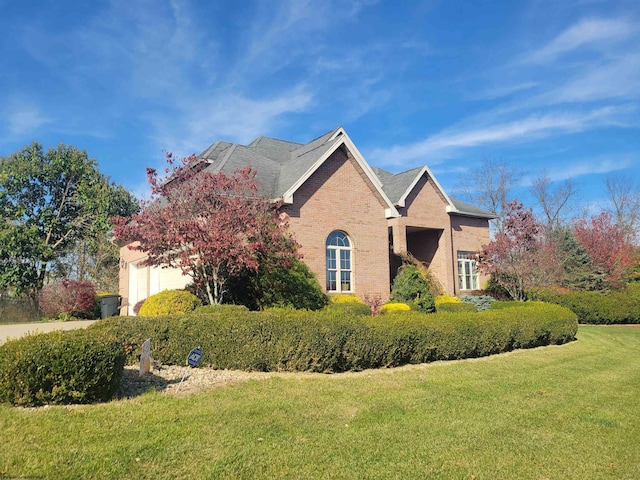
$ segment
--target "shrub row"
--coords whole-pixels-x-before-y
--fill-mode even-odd
[[[34,406],[50,404],[88,403],[109,400],[116,391],[123,372],[126,357],[123,343],[82,330],[62,332],[58,331],[45,334],[29,335],[19,339],[10,341],[0,347],[0,402],[23,406]]]
[[[538,302],[530,302],[517,308],[476,313],[463,312],[455,313],[423,314],[419,312],[391,313],[375,317],[339,314],[330,310],[316,312],[279,309],[260,312],[195,314],[179,317],[115,317],[103,320],[89,327],[88,331],[102,339],[121,341],[128,353],[128,362],[136,363],[142,342],[148,338],[152,339],[152,356],[162,364],[185,365],[188,352],[199,345],[203,351],[202,365],[216,368],[267,371],[299,371],[334,372],[396,366],[403,364],[476,357],[522,348],[564,343],[574,339],[577,328],[576,315],[562,307]]]
[[[518,301],[508,300],[506,301],[495,301],[491,303],[490,308],[492,310],[496,310],[512,308],[516,308],[524,305],[524,303]]]
[[[245,314],[244,313],[250,311],[245,305],[219,304],[214,305],[207,305],[199,306],[195,308],[194,313],[198,314],[221,313],[226,312],[230,313],[232,312]]]
[[[590,324],[640,324],[640,290],[630,288],[626,290],[612,291],[607,294],[595,292],[576,292],[562,293],[550,290],[544,290],[536,292],[536,298],[543,301],[560,305],[573,311],[578,317],[579,323]]]
[[[437,312],[476,312],[478,311],[475,305],[466,302],[454,303],[441,303],[437,308]]]

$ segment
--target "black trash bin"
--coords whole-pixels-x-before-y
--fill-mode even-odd
[[[120,300],[120,296],[117,294],[112,294],[110,295],[103,295],[99,297],[101,312],[101,317],[102,319],[117,315],[119,314]]]

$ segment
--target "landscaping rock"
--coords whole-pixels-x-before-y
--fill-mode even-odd
[[[186,367],[172,366],[157,366],[149,373],[139,378],[139,366],[126,366],[121,381],[120,386],[116,394],[116,398],[128,398],[140,395],[150,390],[154,390],[172,394],[178,393],[180,395],[192,393],[210,388],[218,387],[241,381],[246,381],[250,379],[255,379],[259,380],[271,377],[278,374],[273,372],[249,372],[225,370],[217,370],[209,368],[192,368],[188,370],[187,376],[177,392],[181,380],[187,369]]]

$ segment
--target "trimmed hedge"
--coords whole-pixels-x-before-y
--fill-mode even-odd
[[[465,303],[459,302],[461,303],[441,303],[437,308],[437,312],[478,312],[477,307],[470,303]]]
[[[509,300],[505,300],[507,301],[496,301],[492,302],[489,308],[492,310],[498,310],[511,308],[515,308],[521,306],[523,306],[525,302],[521,302]]]
[[[126,357],[124,347],[122,342],[107,339],[84,330],[56,331],[46,334],[28,335],[20,339],[9,341],[0,347],[0,402],[23,406],[36,406],[48,404],[90,403],[109,400],[116,391],[123,372]]]
[[[219,304],[217,305],[206,305],[200,306],[195,309],[193,313],[196,314],[222,313],[227,312],[244,313],[250,311],[247,307],[243,305],[223,304]]]
[[[494,311],[426,314],[413,311],[372,317],[338,314],[328,309],[320,312],[279,310],[230,314],[226,312],[178,317],[111,317],[89,327],[87,331],[103,339],[116,339],[125,345],[130,363],[135,364],[140,353],[140,346],[145,339],[151,337],[153,358],[164,364],[184,365],[190,349],[201,345],[203,352],[202,365],[222,369],[331,372],[398,366],[403,364],[476,357],[522,348],[565,343],[575,339],[577,320],[573,313],[559,306],[529,301],[520,308]]]
[[[190,292],[183,290],[165,290],[147,298],[140,308],[138,314],[141,316],[152,316],[175,315],[185,314],[191,312],[196,308],[202,306],[201,300]]]
[[[547,290],[536,291],[535,297],[539,300],[560,305],[573,311],[578,317],[579,323],[588,324],[640,324],[640,290],[636,288],[627,288],[629,289],[612,291],[607,294],[587,291],[563,293]]]

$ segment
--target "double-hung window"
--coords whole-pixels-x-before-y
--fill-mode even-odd
[[[479,284],[476,256],[475,252],[457,251],[458,271],[458,284],[459,290],[476,290],[479,288]]]
[[[326,243],[326,292],[352,292],[352,254],[351,242],[345,233],[341,231],[334,231],[328,237]]]

